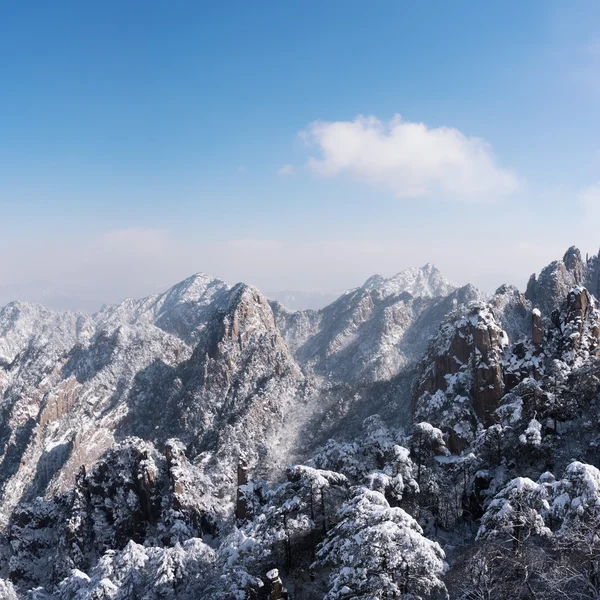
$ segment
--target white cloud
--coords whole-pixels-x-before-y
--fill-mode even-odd
[[[387,124],[374,117],[358,116],[354,121],[314,122],[301,135],[308,143],[316,145],[322,154],[320,158],[310,158],[309,165],[315,172],[324,177],[347,175],[375,186],[389,189],[400,198],[439,196],[470,200],[484,201],[499,195],[512,193],[519,188],[519,180],[513,173],[497,165],[489,144],[480,138],[466,136],[457,129],[447,127],[429,128],[426,124],[404,121],[397,115]]]
[[[295,172],[294,166],[290,164],[284,164],[278,171],[278,175],[283,176],[289,176],[294,174]]]

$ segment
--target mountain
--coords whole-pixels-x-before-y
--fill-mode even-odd
[[[387,279],[379,275],[374,275],[364,284],[363,288],[379,291],[382,296],[397,295],[403,292],[407,292],[414,296],[427,297],[433,297],[444,296],[457,287],[446,279],[433,264],[428,264],[421,268],[409,268]],[[266,292],[266,296],[282,305],[287,310],[294,311],[309,310],[320,310],[337,300],[340,294],[328,292],[314,292],[285,290],[276,292]]]
[[[195,274],[163,293],[106,306],[93,315],[53,312],[32,303],[14,302],[0,309],[0,595],[41,599],[144,598],[262,598],[281,575],[297,599],[374,597],[384,593],[421,598],[474,597],[477,565],[489,559],[488,572],[510,570],[513,584],[522,576],[502,546],[491,546],[496,516],[495,506],[525,488],[542,501],[538,523],[551,538],[567,522],[550,506],[574,476],[573,457],[595,469],[600,411],[596,404],[600,387],[600,315],[597,298],[600,257],[585,259],[573,248],[530,280],[525,293],[505,284],[489,299],[470,286],[455,287],[431,264],[386,278],[377,275],[318,310],[292,311],[247,284],[230,285],[204,274]],[[558,547],[547,546],[548,561],[564,560]],[[507,597],[509,583],[494,578],[500,597]],[[541,579],[530,584],[545,598],[551,598]],[[532,573],[558,572],[528,564]],[[359,577],[366,567],[374,573],[367,579]],[[519,537],[519,557],[527,543]]]
[[[350,290],[328,306],[318,311],[289,312],[277,303],[273,304],[277,323],[287,344],[299,363],[316,376],[325,379],[330,383],[348,383],[353,384],[390,380],[419,355],[442,318],[457,303],[470,301],[479,295],[471,286],[458,290],[431,264],[419,269],[409,269],[388,279],[377,275],[368,279],[362,287]]]
[[[409,268],[387,279],[379,275],[374,275],[363,285],[363,289],[370,291],[375,291],[380,297],[385,298],[404,293],[408,293],[417,297],[435,297],[448,295],[456,286],[446,279],[433,264],[429,263],[420,268]]]
[[[320,313],[287,313],[276,303],[273,308],[256,289],[242,284],[232,287],[203,273],[192,276],[164,293],[103,308],[91,317],[75,313],[55,313],[29,303],[8,304],[0,314],[0,349],[3,407],[1,515],[5,522],[20,499],[67,490],[81,465],[89,466],[116,441],[132,434],[162,445],[171,435],[182,439],[198,454],[223,453],[228,445],[229,460],[237,460],[238,453],[247,452],[264,466],[274,459],[267,444],[256,441],[269,430],[271,420],[282,420],[273,439],[281,438],[276,452],[292,446],[298,423],[287,425],[286,415],[309,419],[319,410],[305,410],[328,384],[324,379],[327,370],[333,382],[349,384],[391,380],[408,360],[401,342],[405,333],[425,345],[425,335],[405,331],[421,317],[432,330],[455,300],[432,300],[430,281],[446,287],[439,273],[427,269],[423,298],[415,298],[383,279],[381,288],[370,281]],[[236,428],[252,423],[252,444]],[[295,320],[311,322],[307,331],[299,332]],[[39,465],[44,465],[44,478],[36,476]],[[362,364],[361,370],[353,372],[352,364]],[[376,362],[367,360],[376,351]]]

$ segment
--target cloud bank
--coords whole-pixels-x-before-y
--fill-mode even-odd
[[[377,187],[390,189],[398,198],[445,197],[474,201],[482,201],[514,192],[521,186],[516,175],[498,165],[489,144],[480,138],[466,136],[457,129],[447,127],[429,128],[426,124],[405,121],[397,114],[392,120],[386,123],[372,116],[358,116],[354,121],[314,122],[301,135],[308,143],[317,147],[322,156],[309,158],[309,167],[320,176],[329,177],[344,175]]]

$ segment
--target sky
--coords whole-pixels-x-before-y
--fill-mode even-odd
[[[528,277],[575,245],[592,254],[600,247],[600,8],[598,1],[413,2],[336,0],[291,2],[103,1],[22,2],[8,0],[0,6],[0,248],[0,297],[43,286],[77,298],[87,306],[160,291],[195,272],[206,272],[232,283],[243,280],[265,290],[339,291],[360,285],[373,273],[390,274],[432,261],[446,276],[460,284],[470,282],[490,293],[504,281],[524,287]]]

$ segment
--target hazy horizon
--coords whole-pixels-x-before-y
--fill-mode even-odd
[[[320,308],[332,302],[346,291],[362,286],[370,276],[379,274],[387,278],[391,277],[404,270],[413,267],[422,267],[426,263],[408,265],[404,268],[389,272],[373,271],[362,278],[344,287],[316,289],[312,288],[305,289],[288,287],[278,289],[266,288],[249,279],[235,278],[228,279],[207,271],[195,271],[184,274],[182,265],[186,261],[180,261],[174,271],[181,274],[169,280],[168,268],[164,274],[164,284],[154,284],[151,280],[157,275],[150,269],[150,265],[137,265],[140,270],[149,274],[145,282],[119,280],[117,287],[110,280],[110,272],[94,285],[87,284],[79,285],[67,281],[60,286],[51,281],[42,279],[6,284],[0,283],[0,307],[14,301],[25,301],[38,303],[52,310],[74,310],[92,313],[100,309],[103,305],[118,303],[127,298],[140,298],[163,292],[192,275],[202,272],[231,285],[241,282],[256,286],[265,296],[279,301],[293,309]],[[504,284],[514,285],[524,292],[527,281],[533,273],[537,274],[552,261],[561,259],[567,247],[563,251],[541,264],[520,281],[500,280],[490,286],[478,285],[475,280],[457,280],[440,268],[441,274],[457,286],[472,284],[484,293],[492,294],[497,288]],[[119,296],[119,288],[127,289],[131,292]],[[289,295],[293,300],[289,302],[284,301]],[[586,252],[582,250],[582,255],[585,260]]]

